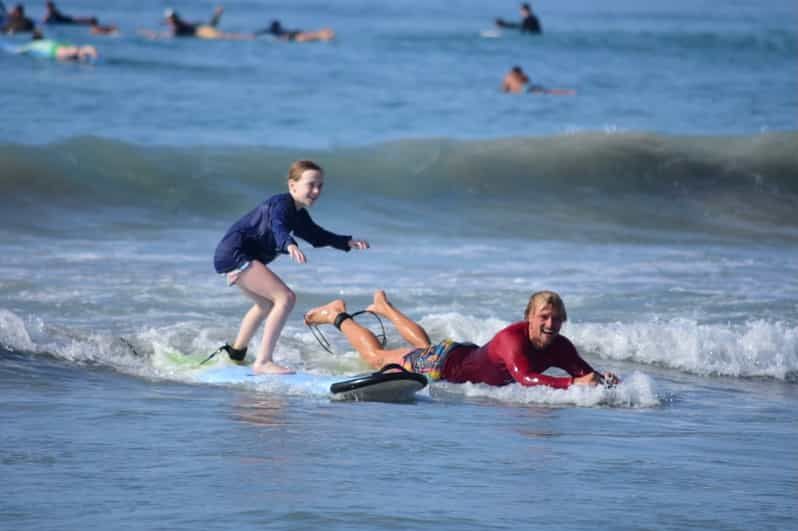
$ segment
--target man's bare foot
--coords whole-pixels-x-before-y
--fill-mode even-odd
[[[254,373],[259,374],[292,374],[296,372],[291,369],[277,364],[272,361],[268,361],[261,364],[255,363],[252,367]]]
[[[333,324],[337,315],[343,312],[346,312],[346,307],[344,301],[340,299],[337,299],[327,304],[310,310],[305,314],[304,318],[305,324]]]
[[[374,294],[373,303],[366,308],[368,312],[369,311],[376,313],[380,315],[386,315],[392,307],[391,303],[388,300],[384,290],[377,290]]]

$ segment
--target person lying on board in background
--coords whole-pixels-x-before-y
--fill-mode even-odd
[[[512,93],[519,93],[526,92],[536,94],[567,95],[572,95],[576,93],[576,90],[565,88],[547,88],[543,86],[534,84],[528,85],[530,79],[520,66],[514,66],[505,76],[502,82],[502,91]]]
[[[7,13],[0,28],[0,32],[8,34],[31,32],[35,30],[35,25],[32,19],[28,18],[25,14],[24,6],[21,4],[16,4],[11,11]]]
[[[471,343],[459,343],[448,339],[433,345],[425,330],[391,304],[383,290],[377,290],[374,295],[373,303],[366,309],[390,320],[410,347],[385,350],[373,333],[352,319],[343,300],[338,299],[305,313],[305,323],[309,325],[332,324],[342,332],[364,361],[375,369],[390,363],[396,363],[408,370],[426,375],[430,380],[441,380],[457,383],[471,382],[500,386],[516,382],[524,386],[544,385],[562,389],[575,385],[617,384],[620,380],[612,373],[599,374],[580,356],[571,341],[559,333],[567,314],[563,301],[556,292],[540,291],[531,295],[524,314],[524,320],[507,326],[482,347]],[[571,375],[567,377],[549,376],[542,373],[551,367],[557,367]]]
[[[335,38],[335,32],[329,28],[324,28],[314,31],[290,30],[285,29],[278,20],[273,20],[268,28],[256,32],[255,35],[270,35],[280,40],[300,42],[321,41],[328,41]]]
[[[44,24],[82,25],[90,25],[92,19],[96,18],[92,16],[82,17],[76,17],[64,14],[58,10],[54,2],[50,1],[46,1],[46,11],[43,20]]]
[[[49,39],[45,39],[40,30],[34,30],[31,42],[16,49],[14,53],[29,55],[38,57],[63,61],[90,61],[98,58],[98,53],[95,47],[90,45],[82,45],[78,46],[59,42]]]
[[[165,32],[161,32],[144,29],[137,32],[144,37],[153,39],[179,37],[193,37],[203,39],[234,40],[247,40],[254,39],[255,35],[251,34],[228,33],[220,31],[217,28],[224,10],[223,6],[217,6],[214,11],[209,23],[191,22],[184,20],[174,9],[166,9],[164,13],[164,18],[165,22],[169,27],[169,31]]]
[[[542,28],[537,16],[532,13],[532,9],[528,3],[523,3],[520,7],[521,22],[519,23],[508,22],[499,17],[495,21],[496,26],[502,28],[515,28],[520,29],[521,33],[542,34]]]
[[[287,319],[295,304],[296,294],[267,266],[280,254],[287,254],[299,264],[305,264],[306,258],[291,233],[317,247],[329,246],[347,252],[353,249],[369,249],[367,241],[333,233],[317,225],[306,210],[316,203],[322,191],[324,180],[323,169],[312,161],[298,160],[291,165],[288,175],[288,193],[281,193],[268,198],[233,224],[219,242],[214,255],[215,272],[226,275],[229,286],[236,285],[254,303],[243,319],[235,342],[221,347],[233,361],[243,361],[250,341],[261,322],[265,322],[262,340],[253,368],[254,373],[288,373],[292,371],[275,363],[272,358],[275,346]]]

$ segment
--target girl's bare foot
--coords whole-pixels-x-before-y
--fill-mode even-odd
[[[380,315],[386,315],[390,308],[392,307],[391,304],[388,300],[384,290],[377,290],[374,294],[373,303],[366,308],[368,312],[369,311],[376,313]]]
[[[256,362],[252,368],[254,373],[259,374],[292,374],[296,372],[291,369],[277,364],[272,361],[267,361],[267,362],[260,364]]]
[[[333,324],[337,315],[342,312],[346,312],[346,307],[344,301],[340,299],[337,299],[327,304],[310,310],[305,314],[304,318],[305,324]]]

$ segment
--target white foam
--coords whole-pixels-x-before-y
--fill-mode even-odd
[[[569,335],[581,350],[597,354],[606,359],[631,361],[664,366],[700,375],[753,376],[765,376],[784,379],[798,371],[798,326],[780,321],[751,320],[741,324],[702,324],[693,319],[675,318],[670,320],[632,323],[571,324]]]
[[[497,387],[484,384],[475,384],[471,383],[455,384],[444,382],[437,382],[432,385],[431,394],[433,398],[438,390],[467,397],[485,398],[507,403],[536,405],[595,407],[603,406],[611,407],[646,408],[658,406],[661,402],[656,392],[653,380],[644,374],[636,371],[630,375],[622,378],[622,382],[614,387],[574,385],[567,389],[556,389],[546,386],[525,387],[518,384]]]
[[[28,332],[22,319],[12,312],[4,309],[0,309],[0,343],[1,343],[13,349],[20,350],[33,351],[35,346]]]

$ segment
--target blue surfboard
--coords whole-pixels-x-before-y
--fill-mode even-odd
[[[320,375],[303,372],[283,375],[255,374],[249,366],[237,365],[235,366],[211,367],[196,374],[194,379],[199,382],[217,385],[243,385],[278,394],[328,396],[335,400],[395,402],[406,402],[415,400],[415,393],[427,386],[427,379],[422,375],[410,372],[397,365],[389,365],[375,372],[362,374],[343,379],[339,376]]]

